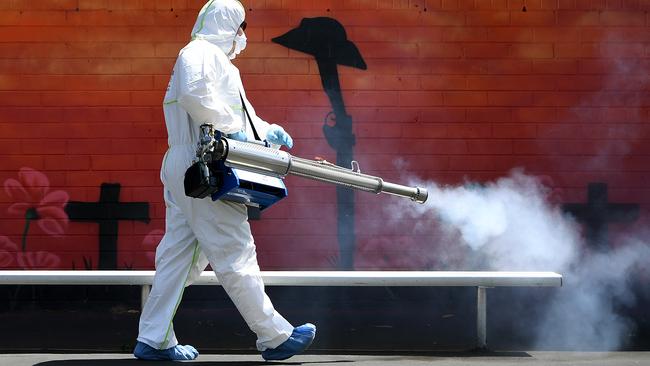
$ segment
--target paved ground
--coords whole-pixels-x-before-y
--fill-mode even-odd
[[[339,355],[331,354],[298,356],[284,362],[265,363],[259,355],[228,355],[206,354],[200,356],[196,361],[186,363],[194,365],[213,366],[229,365],[242,366],[265,365],[305,365],[310,366],[325,365],[378,366],[401,365],[434,365],[438,366],[483,365],[507,366],[512,365],[527,365],[544,366],[548,365],[595,366],[615,366],[650,365],[650,352],[615,352],[611,353],[593,352],[495,352],[487,354],[471,353],[447,353],[441,352],[427,355]],[[0,365],[23,366],[137,366],[154,365],[163,366],[168,365],[178,366],[180,363],[166,362],[147,362],[137,361],[127,354],[0,354]]]

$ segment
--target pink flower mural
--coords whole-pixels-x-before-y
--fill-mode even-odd
[[[34,269],[57,268],[61,262],[60,257],[52,253],[42,251],[34,252],[20,252],[17,245],[5,236],[0,236],[0,268],[9,268],[16,267],[24,269]]]
[[[0,236],[0,268],[8,268],[14,265],[15,261],[15,255],[17,251],[17,245],[11,241],[8,237],[4,236]]]
[[[60,257],[52,253],[41,251],[36,252],[16,253],[16,259],[20,268],[27,269],[35,269],[56,268],[60,265]]]
[[[68,222],[68,217],[64,210],[64,208],[69,199],[68,193],[60,190],[54,191],[50,191],[50,182],[46,175],[31,168],[23,167],[18,174],[18,180],[14,179],[7,179],[4,183],[5,192],[16,202],[8,208],[8,213],[23,216],[26,220],[22,238],[22,251],[26,251],[26,243],[31,221],[36,221],[41,230],[49,235],[60,236],[65,232]]]
[[[147,259],[147,265],[153,267],[155,263],[155,255],[156,249],[163,237],[165,232],[161,229],[154,229],[146,235],[142,243],[142,248],[144,251],[145,258]]]

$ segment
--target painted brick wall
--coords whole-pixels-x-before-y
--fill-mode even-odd
[[[296,139],[293,155],[311,158],[318,155],[334,162],[335,154],[322,135],[322,124],[331,107],[321,85],[316,62],[309,56],[272,43],[271,39],[297,26],[303,17],[334,17],[345,27],[349,39],[357,45],[368,66],[367,70],[339,67],[344,100],[356,133],[355,155],[363,171],[403,184],[411,175],[445,184],[462,184],[466,179],[485,181],[506,175],[516,166],[541,177],[558,192],[559,202],[585,202],[588,182],[607,182],[611,201],[640,203],[644,214],[650,200],[648,158],[650,151],[648,71],[650,64],[649,0],[510,0],[364,1],[246,0],[249,47],[237,61],[250,98],[263,119],[282,124]],[[0,0],[0,179],[6,187],[0,194],[0,267],[96,268],[99,225],[67,220],[61,209],[64,201],[98,201],[101,183],[119,183],[121,202],[149,202],[150,222],[124,221],[119,223],[118,268],[150,268],[153,251],[164,228],[164,207],[158,169],[167,146],[161,106],[163,95],[177,51],[185,44],[202,0]],[[333,268],[337,257],[335,188],[295,178],[288,178],[290,197],[253,223],[261,265],[264,269]],[[418,260],[420,238],[410,235],[413,223],[382,225],[391,214],[381,209],[392,199],[361,193],[357,194],[358,268],[422,268],[432,265]],[[31,206],[39,208],[27,227],[25,214]]]

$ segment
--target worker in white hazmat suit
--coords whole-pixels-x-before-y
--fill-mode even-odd
[[[186,197],[184,190],[184,174],[195,156],[201,124],[211,124],[219,131],[239,140],[254,139],[256,134],[274,144],[292,147],[291,137],[279,126],[267,123],[258,117],[246,97],[238,69],[230,62],[246,47],[245,28],[245,9],[238,0],[211,0],[202,8],[192,31],[192,41],[181,50],[177,59],[164,101],[164,112],[168,136],[169,148],[163,160],[161,171],[166,207],[166,232],[156,251],[156,272],[150,294],[141,315],[138,336],[134,354],[137,358],[153,360],[185,360],[197,358],[198,352],[194,347],[178,345],[172,322],[184,290],[210,264],[223,287],[250,328],[257,336],[257,346],[265,360],[286,359],[306,349],[315,337],[315,326],[309,323],[295,328],[276,311],[265,292],[257,261],[255,245],[248,222],[246,205],[236,203]]]

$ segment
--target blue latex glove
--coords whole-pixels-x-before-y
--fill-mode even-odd
[[[232,133],[227,135],[228,138],[236,140],[245,142],[249,140],[248,139],[246,133],[243,131],[237,131],[239,132]]]
[[[293,145],[293,141],[291,137],[281,126],[275,124],[271,124],[268,129],[266,137],[267,141],[273,144],[279,145],[283,145],[290,149]]]

